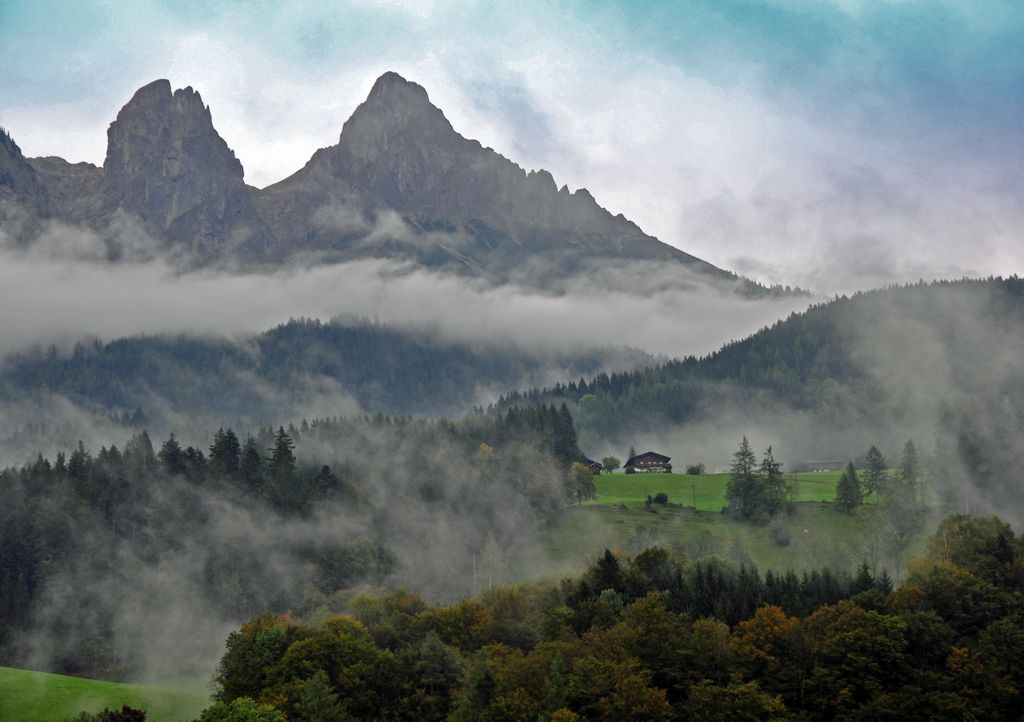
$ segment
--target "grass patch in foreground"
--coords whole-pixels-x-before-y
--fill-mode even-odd
[[[125,704],[148,711],[147,722],[188,722],[198,717],[200,711],[209,705],[209,692],[200,685],[190,688],[178,688],[125,684],[66,676],[0,666],[0,722],[56,722],[75,716],[82,711],[96,713],[106,708],[119,709]]]

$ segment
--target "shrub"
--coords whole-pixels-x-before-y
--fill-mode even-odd
[[[791,542],[791,535],[789,527],[775,520],[771,525],[769,531],[770,537],[777,546],[784,547],[788,546]]]
[[[658,492],[653,498],[653,503],[662,505],[667,504],[669,500],[667,493],[663,492]]]

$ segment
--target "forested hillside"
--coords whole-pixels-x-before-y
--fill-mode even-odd
[[[407,584],[435,597],[474,593],[477,571],[499,582],[536,549],[541,528],[564,508],[572,493],[568,465],[581,456],[567,410],[543,408],[502,418],[472,417],[456,423],[387,418],[324,419],[296,428],[265,428],[245,437],[223,428],[204,447],[184,447],[173,435],[157,445],[142,431],[122,445],[90,450],[83,446],[0,473],[0,664],[111,678],[127,674],[164,679],[203,670],[218,653],[226,631],[240,620],[264,610],[313,610],[336,592],[358,585]]]
[[[619,368],[641,364],[650,358],[644,354],[627,350],[578,353],[567,350],[563,358],[549,358],[503,344],[472,346],[440,339],[427,328],[390,327],[364,321],[343,323],[301,319],[284,324],[252,338],[238,341],[186,336],[145,336],[77,344],[67,355],[52,348],[9,358],[0,375],[0,399],[9,401],[58,394],[89,410],[130,415],[140,408],[149,428],[176,429],[199,427],[208,428],[227,423],[253,426],[278,420],[366,411],[402,415],[457,416],[501,392],[548,378],[555,368],[590,374],[608,364]]]
[[[606,446],[619,453],[636,439],[655,439],[710,462],[718,437],[732,438],[756,428],[784,461],[797,462],[810,458],[852,459],[876,442],[894,456],[906,438],[935,440],[925,447],[939,486],[935,493],[955,498],[959,508],[1000,509],[1010,500],[1019,508],[1024,492],[1017,480],[1024,456],[1019,440],[1024,424],[1024,370],[1017,361],[1024,350],[1024,280],[1015,278],[925,283],[840,297],[792,316],[703,358],[690,357],[631,372],[604,374],[544,390],[508,394],[497,407],[568,401],[587,447]]]

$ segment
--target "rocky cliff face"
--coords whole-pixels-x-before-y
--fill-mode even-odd
[[[50,199],[46,189],[35,170],[25,158],[15,142],[4,130],[0,128],[0,245],[7,243],[20,244],[26,242],[38,229],[40,219],[48,216],[52,211]]]
[[[159,80],[140,89],[119,114],[108,130],[108,146],[101,188],[104,212],[111,213],[120,210],[137,215],[158,234],[206,255],[242,248],[258,248],[265,244],[265,229],[253,205],[249,190],[244,183],[242,165],[214,128],[210,111],[197,92],[189,88],[172,91],[169,81]]]
[[[544,261],[557,274],[572,273],[588,262],[603,259],[644,259],[680,262],[716,276],[732,276],[644,234],[635,224],[600,207],[587,190],[559,189],[547,171],[529,173],[491,149],[459,135],[421,87],[391,72],[379,77],[366,100],[345,123],[338,144],[318,151],[300,172],[258,194],[257,204],[282,249],[305,243],[347,255],[404,253],[419,259],[484,271],[500,277],[528,266],[534,274]],[[405,242],[395,249],[395,234],[380,233],[380,217],[390,210],[400,215]],[[394,216],[384,215],[393,226]]]
[[[141,228],[169,248],[190,251],[189,257],[210,261],[227,257],[245,263],[279,262],[297,254],[320,254],[326,261],[369,257],[402,258],[432,268],[442,267],[504,281],[512,279],[538,283],[640,259],[675,264],[730,283],[737,277],[648,236],[635,224],[602,208],[585,188],[571,193],[544,170],[529,173],[489,148],[458,134],[421,86],[386,72],[344,125],[337,145],[317,151],[298,173],[260,192],[245,185],[242,165],[214,127],[210,110],[191,87],[172,91],[169,81],[158,80],[138,90],[109,127],[107,156],[102,168],[55,158],[25,160],[7,135],[0,139],[0,199],[36,218],[50,217],[87,225],[103,235],[123,216],[141,222]]]

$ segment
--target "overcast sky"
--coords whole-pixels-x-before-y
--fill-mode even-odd
[[[381,72],[391,69],[423,85],[461,134],[479,139],[528,169],[549,168],[559,184],[588,187],[603,206],[628,216],[651,234],[714,263],[771,282],[797,283],[824,293],[934,276],[1024,272],[1024,4],[994,0],[805,0],[691,0],[684,2],[447,3],[427,0],[359,2],[35,1],[0,1],[0,119],[28,155],[51,155],[102,163],[107,125],[136,88],[160,76],[196,88],[211,107],[215,125],[245,165],[247,182],[262,187],[299,169],[316,148],[335,143],[342,124]]]

